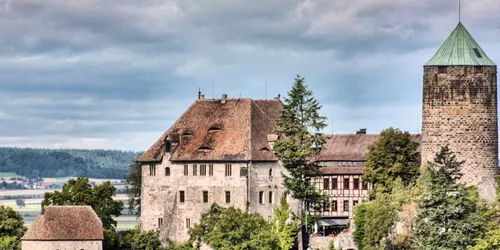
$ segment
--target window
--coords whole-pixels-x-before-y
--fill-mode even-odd
[[[206,176],[206,165],[200,165],[200,176]]]
[[[323,186],[324,190],[328,190],[329,188],[329,178],[324,178]]]
[[[155,176],[156,174],[156,165],[154,164],[150,164],[149,167],[150,172],[150,176]]]
[[[353,189],[358,190],[359,188],[359,178],[355,178],[353,184]]]
[[[240,177],[244,177],[247,176],[247,168],[245,167],[241,167],[240,170]]]
[[[273,170],[271,169],[273,168],[269,169],[269,179],[272,180],[273,174]]]
[[[225,201],[226,203],[230,203],[231,200],[230,191],[225,191]]]
[[[349,201],[347,200],[345,200],[343,206],[344,204],[344,211],[349,211]]]
[[[225,164],[225,176],[231,176],[232,174],[232,165],[230,164]]]
[[[349,189],[349,178],[344,178],[344,189]]]
[[[332,200],[331,208],[332,206],[332,211],[337,211],[337,201],[335,200],[333,202]]]
[[[185,191],[179,191],[179,202],[184,203],[185,201]]]
[[[208,191],[203,191],[203,203],[208,203]]]
[[[447,67],[445,66],[439,66],[438,69],[438,73],[442,74],[445,73],[443,74],[447,73]]]
[[[170,169],[171,168],[167,167],[165,169],[165,176],[170,176]]]
[[[189,229],[190,227],[190,218],[186,218],[186,229]]]
[[[332,178],[332,189],[336,190],[337,189],[338,189],[337,181],[337,177],[333,177],[335,178]]]
[[[197,165],[193,165],[193,176],[196,176],[197,174]]]
[[[328,212],[329,212],[329,204],[326,202],[325,202],[323,207],[324,207],[323,211]]]
[[[163,218],[158,218],[158,227],[161,227],[163,223]]]
[[[362,184],[362,188],[363,190],[367,190],[368,188],[368,183],[365,181],[363,181]]]
[[[213,176],[213,166],[211,163],[209,166],[209,176]]]
[[[475,53],[478,58],[482,58],[482,56],[480,52],[477,48],[473,48],[474,53]]]
[[[479,66],[475,66],[475,73],[483,73],[483,67]]]
[[[184,175],[187,176],[188,174],[188,165],[184,165]]]
[[[261,191],[259,193],[259,202],[260,204],[264,204],[264,193],[265,192]]]
[[[274,200],[273,197],[273,191],[269,191],[269,193],[268,200],[269,204],[273,204],[274,203],[273,200]]]
[[[357,205],[358,203],[357,199],[356,201],[355,199],[353,202],[353,207]]]

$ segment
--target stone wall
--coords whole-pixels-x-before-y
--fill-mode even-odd
[[[102,241],[31,241],[23,240],[22,243],[22,249],[25,250],[78,250],[82,249],[87,250],[102,250]]]
[[[424,66],[422,128],[422,140],[421,144],[423,164],[433,160],[440,147],[448,145],[457,156],[458,160],[466,160],[462,170],[464,175],[462,181],[470,185],[477,185],[481,196],[491,200],[495,198],[494,177],[498,169],[498,135],[497,112],[497,87],[496,66],[451,66],[443,68],[432,66]]]

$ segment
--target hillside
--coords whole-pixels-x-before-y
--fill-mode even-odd
[[[140,153],[128,151],[110,150],[93,150],[71,149],[43,149],[21,148],[0,148],[0,172],[14,172],[19,175],[26,176],[31,178],[44,177],[54,177],[83,176],[93,178],[124,178],[128,171],[128,166],[137,158]]]

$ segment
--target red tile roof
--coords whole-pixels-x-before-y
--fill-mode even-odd
[[[165,151],[165,138],[173,139],[178,138],[179,142],[172,154],[170,160],[177,161],[277,161],[267,140],[267,135],[273,133],[282,103],[278,100],[254,100],[246,98],[228,99],[223,103],[219,100],[196,100],[181,116],[146,152],[136,160],[140,162],[148,162],[161,161]]]
[[[380,134],[336,134],[332,135],[324,135],[325,139],[324,149],[320,152],[319,161],[365,161],[364,156],[368,151],[370,145],[380,138]],[[415,141],[420,142],[421,136],[416,134],[411,135]]]
[[[102,224],[93,209],[89,206],[46,206],[27,231],[22,238],[22,240],[96,240],[103,240],[103,229]]]

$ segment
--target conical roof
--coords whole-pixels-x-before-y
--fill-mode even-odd
[[[449,66],[456,65],[454,66],[464,65],[487,66],[492,66],[497,65],[492,61],[488,57],[478,44],[466,29],[460,22],[448,38],[439,49],[436,53],[424,66]]]

